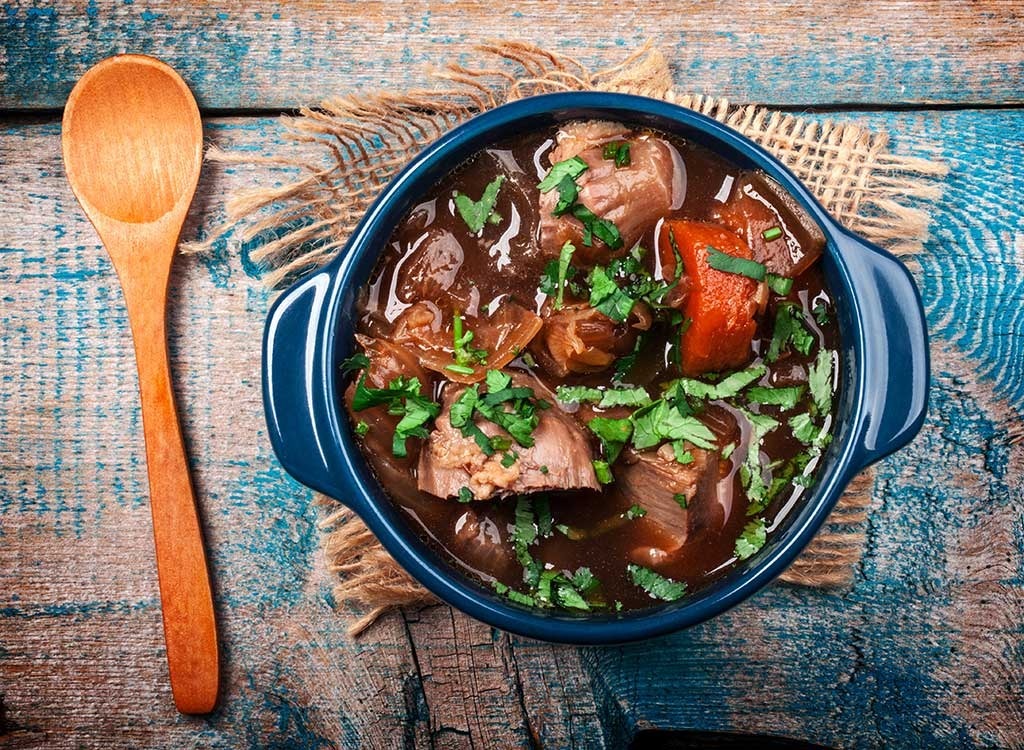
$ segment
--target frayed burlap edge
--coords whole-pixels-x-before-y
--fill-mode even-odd
[[[230,231],[236,241],[256,246],[249,257],[266,268],[266,280],[271,286],[328,262],[342,248],[370,202],[411,157],[445,132],[479,112],[525,96],[566,90],[606,90],[640,94],[677,103],[723,122],[764,146],[792,170],[842,224],[899,255],[918,252],[927,235],[929,217],[924,204],[939,197],[944,165],[922,157],[891,153],[887,135],[850,123],[822,122],[753,106],[733,107],[724,99],[675,93],[667,60],[649,44],[610,69],[593,72],[574,59],[524,43],[502,42],[479,46],[480,67],[451,64],[434,74],[436,88],[335,98],[284,119],[284,150],[271,158],[210,148],[208,159],[221,164],[256,164],[287,175],[285,184],[238,192],[227,199],[227,221],[204,241],[184,246],[186,252],[203,251]],[[397,565],[358,518],[336,500],[321,496],[318,500],[328,513],[321,523],[327,567],[338,579],[335,596],[364,612],[349,628],[356,636],[390,608],[430,603],[436,600]],[[849,583],[861,557],[874,473],[870,469],[852,482],[823,529],[781,579],[805,586],[836,586]]]

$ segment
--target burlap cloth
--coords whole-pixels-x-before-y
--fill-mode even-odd
[[[270,174],[284,172],[290,179],[280,187],[257,187],[228,197],[227,223],[203,242],[186,246],[186,251],[198,251],[229,231],[250,249],[250,259],[265,266],[267,283],[274,286],[329,261],[343,246],[368,205],[409,159],[441,134],[479,112],[522,97],[563,90],[603,90],[633,93],[672,101],[719,120],[765,146],[807,184],[833,216],[853,230],[899,255],[920,251],[928,229],[927,203],[939,196],[938,180],[947,168],[929,159],[891,153],[887,135],[850,123],[821,122],[753,106],[733,107],[724,99],[676,93],[665,56],[648,45],[611,68],[594,73],[571,58],[527,44],[503,42],[479,46],[473,68],[452,64],[433,74],[437,87],[400,93],[378,93],[331,99],[285,119],[281,154],[271,158],[255,158],[249,153],[210,149],[209,158],[215,162],[259,164]],[[358,518],[335,499],[319,497],[326,514],[321,523],[326,564],[337,579],[335,593],[354,612],[350,632],[355,636],[390,608],[430,603],[435,599],[396,564]],[[870,469],[853,481],[819,534],[781,579],[792,584],[819,587],[848,585],[862,553],[874,474]]]

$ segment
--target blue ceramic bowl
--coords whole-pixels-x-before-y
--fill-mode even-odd
[[[263,393],[270,438],[282,465],[299,481],[342,501],[358,514],[395,559],[420,582],[446,602],[493,626],[534,638],[581,644],[606,644],[655,636],[699,623],[741,602],[780,575],[815,535],[854,474],[910,441],[924,421],[929,380],[927,335],[922,305],[912,277],[895,258],[839,226],[790,172],[758,145],[719,123],[680,106],[631,95],[586,92],[545,95],[521,100],[482,114],[440,138],[405,168],[376,200],[336,261],[298,282],[278,298],[270,311],[264,338]],[[828,240],[822,266],[836,303],[842,346],[842,374],[834,439],[817,472],[817,483],[758,554],[733,568],[727,575],[683,600],[640,611],[579,617],[551,611],[531,610],[508,602],[464,575],[426,546],[385,494],[361,454],[342,405],[339,362],[352,352],[355,302],[392,231],[416,201],[461,161],[500,139],[588,117],[608,119],[667,132],[701,144],[742,167],[762,169],[781,184],[819,224]]]

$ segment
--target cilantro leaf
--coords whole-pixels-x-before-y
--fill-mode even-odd
[[[542,193],[546,193],[553,189],[561,183],[563,179],[567,177],[573,181],[581,174],[589,168],[585,160],[578,156],[572,158],[555,163],[544,178],[537,186]]]
[[[366,369],[371,365],[368,356],[363,352],[357,352],[341,362],[340,368],[343,373],[347,374],[354,371]]]
[[[736,541],[734,551],[736,556],[741,560],[747,559],[753,555],[763,547],[766,541],[766,526],[763,518],[757,518],[747,524]]]
[[[474,234],[481,231],[485,223],[492,215],[500,188],[506,178],[503,174],[498,176],[486,186],[480,200],[474,201],[467,196],[458,192],[454,193],[454,202],[459,214],[470,230]]]
[[[633,445],[639,450],[657,445],[664,440],[685,440],[700,448],[714,449],[716,439],[713,433],[695,417],[681,414],[676,405],[664,399],[660,399],[650,405],[637,410],[631,417],[633,424]]]
[[[562,306],[566,279],[570,266],[572,256],[575,251],[575,246],[567,240],[561,249],[558,262],[557,289],[556,298],[554,304],[554,309],[559,310]]]
[[[826,414],[831,410],[832,388],[832,373],[833,363],[832,352],[826,349],[822,349],[818,353],[815,361],[808,369],[808,381],[813,401],[818,413],[822,415]]]
[[[572,177],[567,175],[560,180],[556,186],[559,194],[559,199],[552,212],[552,216],[560,216],[568,212],[574,204],[578,196],[579,190],[578,186]]]
[[[766,357],[767,361],[772,362],[776,361],[788,343],[792,342],[794,348],[802,354],[808,355],[815,339],[806,329],[802,323],[803,318],[802,313],[797,306],[791,303],[785,303],[778,306],[774,326],[772,337]]]
[[[545,538],[550,537],[553,532],[553,520],[550,508],[550,502],[546,496],[540,496],[535,499],[534,504],[534,508],[536,512],[538,533],[540,537]]]
[[[592,269],[589,278],[591,289],[589,303],[593,307],[604,314],[615,322],[623,322],[627,319],[636,301],[623,291],[610,275],[604,267],[597,266]]]
[[[600,484],[606,485],[612,483],[614,479],[608,462],[603,460],[593,460],[592,464],[597,480]]]
[[[804,386],[800,386],[773,388],[757,386],[751,388],[746,392],[746,396],[749,401],[755,403],[780,406],[783,410],[794,409],[804,391]]]
[[[458,501],[461,503],[468,503],[473,500],[474,496],[472,492],[468,486],[464,486],[460,488],[458,495]]]
[[[580,403],[587,402],[598,403],[602,399],[604,394],[600,389],[583,386],[573,386],[559,385],[556,389],[556,396],[558,400],[563,403]]]
[[[648,512],[644,508],[637,504],[633,504],[624,514],[627,519],[632,520],[646,516]]]
[[[812,445],[818,434],[818,429],[814,424],[809,413],[802,413],[791,418],[788,422],[794,436],[796,438],[805,445]]]
[[[489,392],[494,392],[503,390],[509,387],[511,383],[511,376],[507,373],[497,370],[492,369],[487,371],[485,378],[486,385]]]
[[[638,407],[646,406],[651,403],[651,399],[645,388],[639,387],[632,388],[610,389],[604,391],[603,396],[598,404],[599,408],[608,408],[617,406]]]
[[[613,222],[599,218],[588,208],[582,204],[576,202],[571,209],[572,215],[582,223],[584,231],[583,244],[588,247],[592,246],[594,237],[600,240],[612,250],[619,249],[623,244],[620,232]]]
[[[630,418],[616,419],[601,417],[595,417],[588,422],[588,427],[601,441],[605,458],[610,464],[616,460],[625,444],[630,438],[633,432],[633,423]]]
[[[496,592],[500,595],[505,597],[515,603],[531,607],[536,605],[535,598],[517,591],[498,581],[494,580],[492,584]]]
[[[716,384],[689,378],[680,378],[669,383],[665,387],[667,392],[674,388],[678,388],[689,397],[712,400],[730,398],[739,394],[744,388],[765,375],[767,369],[766,365],[756,364],[731,374]]]
[[[652,598],[667,601],[674,601],[683,597],[686,593],[687,588],[685,583],[676,581],[662,576],[649,568],[633,564],[628,564],[627,569],[634,584],[646,591]]]
[[[630,151],[630,142],[619,141],[617,142],[610,142],[605,144],[602,153],[604,160],[613,160],[617,169],[625,166],[629,166],[631,162]]]
[[[708,254],[707,259],[709,265],[717,270],[747,277],[757,281],[765,280],[766,270],[764,265],[755,261],[727,254],[709,245],[706,249]]]
[[[585,595],[591,592],[600,586],[600,582],[588,567],[581,567],[576,570],[571,579],[572,584],[581,594]]]
[[[789,294],[795,281],[791,278],[781,276],[771,273],[767,273],[765,279],[770,289],[776,294],[781,296],[785,296]]]
[[[476,405],[479,395],[478,385],[474,384],[463,391],[453,402],[450,408],[449,415],[449,419],[451,426],[460,429],[471,421],[473,411]]]

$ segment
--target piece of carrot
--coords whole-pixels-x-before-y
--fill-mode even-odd
[[[742,275],[721,271],[711,267],[708,262],[708,246],[728,255],[751,259],[753,254],[747,244],[735,234],[715,225],[690,221],[671,221],[663,225],[658,244],[664,276],[674,277],[677,249],[690,284],[690,290],[682,313],[690,322],[682,334],[680,346],[681,371],[688,376],[731,369],[744,365],[752,358],[751,342],[756,329],[755,315],[758,282]]]

